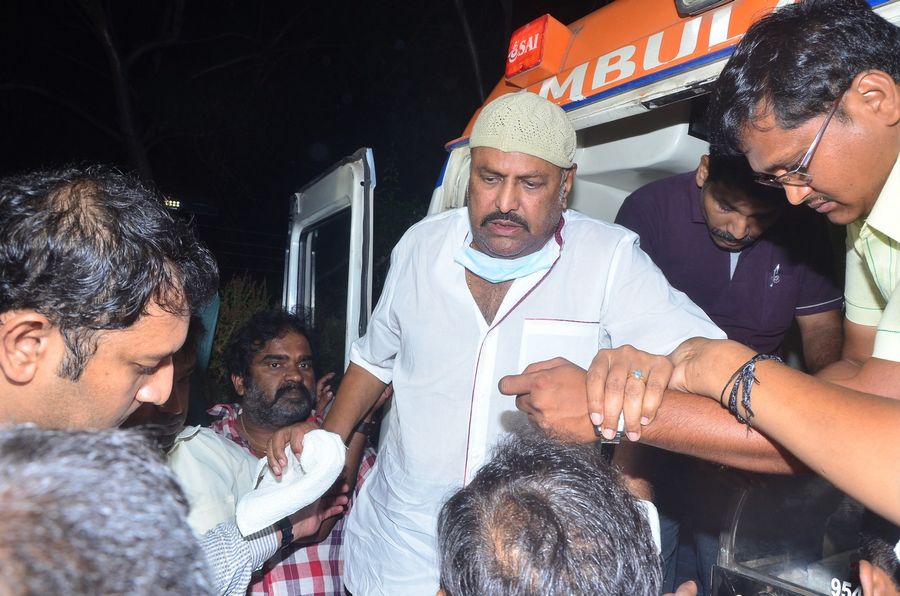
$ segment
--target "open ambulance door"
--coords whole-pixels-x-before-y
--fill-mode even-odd
[[[362,148],[333,166],[294,195],[290,206],[282,306],[289,310],[297,308],[306,311],[317,333],[318,370],[322,374],[333,371],[342,374],[348,363],[350,344],[365,332],[371,312],[372,288],[372,232],[373,193],[376,183],[372,149]]]

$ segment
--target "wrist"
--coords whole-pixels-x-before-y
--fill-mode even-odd
[[[288,516],[278,521],[275,525],[276,529],[281,533],[281,538],[280,549],[283,549],[292,544],[294,540],[293,529],[293,525]]]
[[[706,349],[701,351],[693,363],[694,381],[689,388],[690,392],[699,394],[719,401],[723,387],[735,371],[739,367],[756,354],[753,350],[737,342],[729,340],[723,341],[711,341],[706,344]]]
[[[351,432],[349,439],[351,442],[358,434],[368,439],[373,440],[377,425],[375,421],[371,420],[370,416],[368,420],[364,419],[358,423]]]

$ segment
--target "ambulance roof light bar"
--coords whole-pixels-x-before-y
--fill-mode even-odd
[[[573,35],[570,29],[549,15],[545,14],[515,31],[511,37],[504,78],[511,84],[522,89],[560,72]]]

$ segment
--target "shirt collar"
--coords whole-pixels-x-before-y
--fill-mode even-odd
[[[862,228],[863,232],[868,227],[874,228],[896,241],[900,241],[900,155],[896,161],[873,207]]]
[[[185,426],[182,430],[176,437],[173,444],[166,453],[168,454],[173,453],[178,446],[183,442],[191,439],[199,433],[202,427],[198,426]]]

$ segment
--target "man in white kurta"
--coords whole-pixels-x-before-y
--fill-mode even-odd
[[[365,336],[351,347],[351,362],[324,426],[347,437],[387,383],[393,382],[394,398],[385,420],[378,460],[345,525],[345,587],[354,595],[382,594],[392,596],[434,594],[439,586],[435,539],[437,514],[444,499],[469,480],[488,458],[498,438],[529,423],[516,408],[515,398],[499,394],[499,378],[520,372],[530,363],[560,356],[586,367],[599,349],[629,344],[654,354],[667,354],[686,338],[697,336],[725,337],[686,296],[670,287],[659,270],[638,247],[635,233],[564,209],[574,176],[575,131],[562,110],[539,96],[523,93],[500,97],[484,108],[471,134],[472,160],[468,207],[430,217],[411,228],[396,246],[388,279]]]
[[[516,409],[514,398],[500,394],[496,384],[502,376],[520,372],[529,363],[560,356],[586,368],[598,349],[628,344],[651,353],[666,354],[691,336],[724,337],[685,295],[670,287],[659,270],[637,246],[637,236],[623,228],[567,210],[559,236],[551,239],[559,254],[550,270],[515,279],[491,325],[487,324],[469,293],[462,268],[452,257],[469,238],[469,222],[465,208],[426,219],[412,228],[395,247],[388,280],[367,332],[352,348],[351,361],[385,382],[394,384],[394,401],[388,413],[379,458],[350,515],[345,531],[345,584],[353,594],[429,594],[437,589],[437,562],[435,558],[435,517],[445,498],[469,480],[490,455],[490,449],[499,437],[525,424],[525,415]]]

